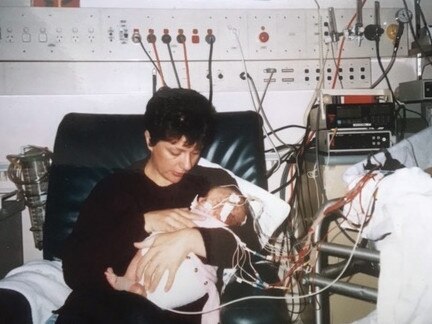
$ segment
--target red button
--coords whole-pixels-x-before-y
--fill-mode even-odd
[[[195,43],[196,44],[200,42],[199,35],[192,35],[191,39],[192,43]]]
[[[269,34],[266,32],[261,32],[259,35],[259,40],[264,43],[268,41],[269,39]]]

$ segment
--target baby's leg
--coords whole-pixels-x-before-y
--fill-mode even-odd
[[[105,271],[105,275],[107,280],[114,289],[118,290],[122,290],[129,291],[129,290],[134,283],[134,281],[129,279],[125,276],[118,276],[116,275],[111,267],[110,267]]]
[[[108,268],[105,272],[105,277],[106,275],[107,280],[114,289],[119,290],[123,290],[135,293],[141,295],[145,297],[146,293],[143,285],[139,283],[136,277],[136,271],[138,262],[142,255],[141,251],[139,249],[129,264],[124,276],[117,276],[114,272],[112,268]]]

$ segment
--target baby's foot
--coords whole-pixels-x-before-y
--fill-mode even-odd
[[[105,271],[105,275],[107,280],[112,287],[117,290],[122,290],[127,291],[146,297],[146,292],[144,286],[139,283],[126,278],[127,277],[118,276],[116,275],[111,267],[110,267]]]
[[[107,280],[114,289],[119,290],[130,291],[131,287],[134,283],[134,281],[122,276],[118,276],[116,275],[111,267],[110,267],[105,271],[105,275]]]
[[[118,276],[116,275],[111,267],[110,267],[105,271],[105,275],[107,280],[112,287],[117,290],[121,290],[118,283]]]

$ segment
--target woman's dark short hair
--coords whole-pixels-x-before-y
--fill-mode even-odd
[[[144,116],[146,130],[150,132],[150,143],[152,146],[161,140],[170,141],[179,139],[184,135],[188,145],[192,145],[197,144],[201,148],[208,144],[213,134],[213,129],[215,109],[206,97],[194,90],[177,88],[173,89],[169,88],[162,88],[156,92],[148,102]]]

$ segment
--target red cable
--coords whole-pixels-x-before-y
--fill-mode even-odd
[[[153,49],[155,54],[157,64],[159,69],[161,81],[164,87],[166,84],[163,73],[160,60],[156,46],[155,42],[152,42]]]

